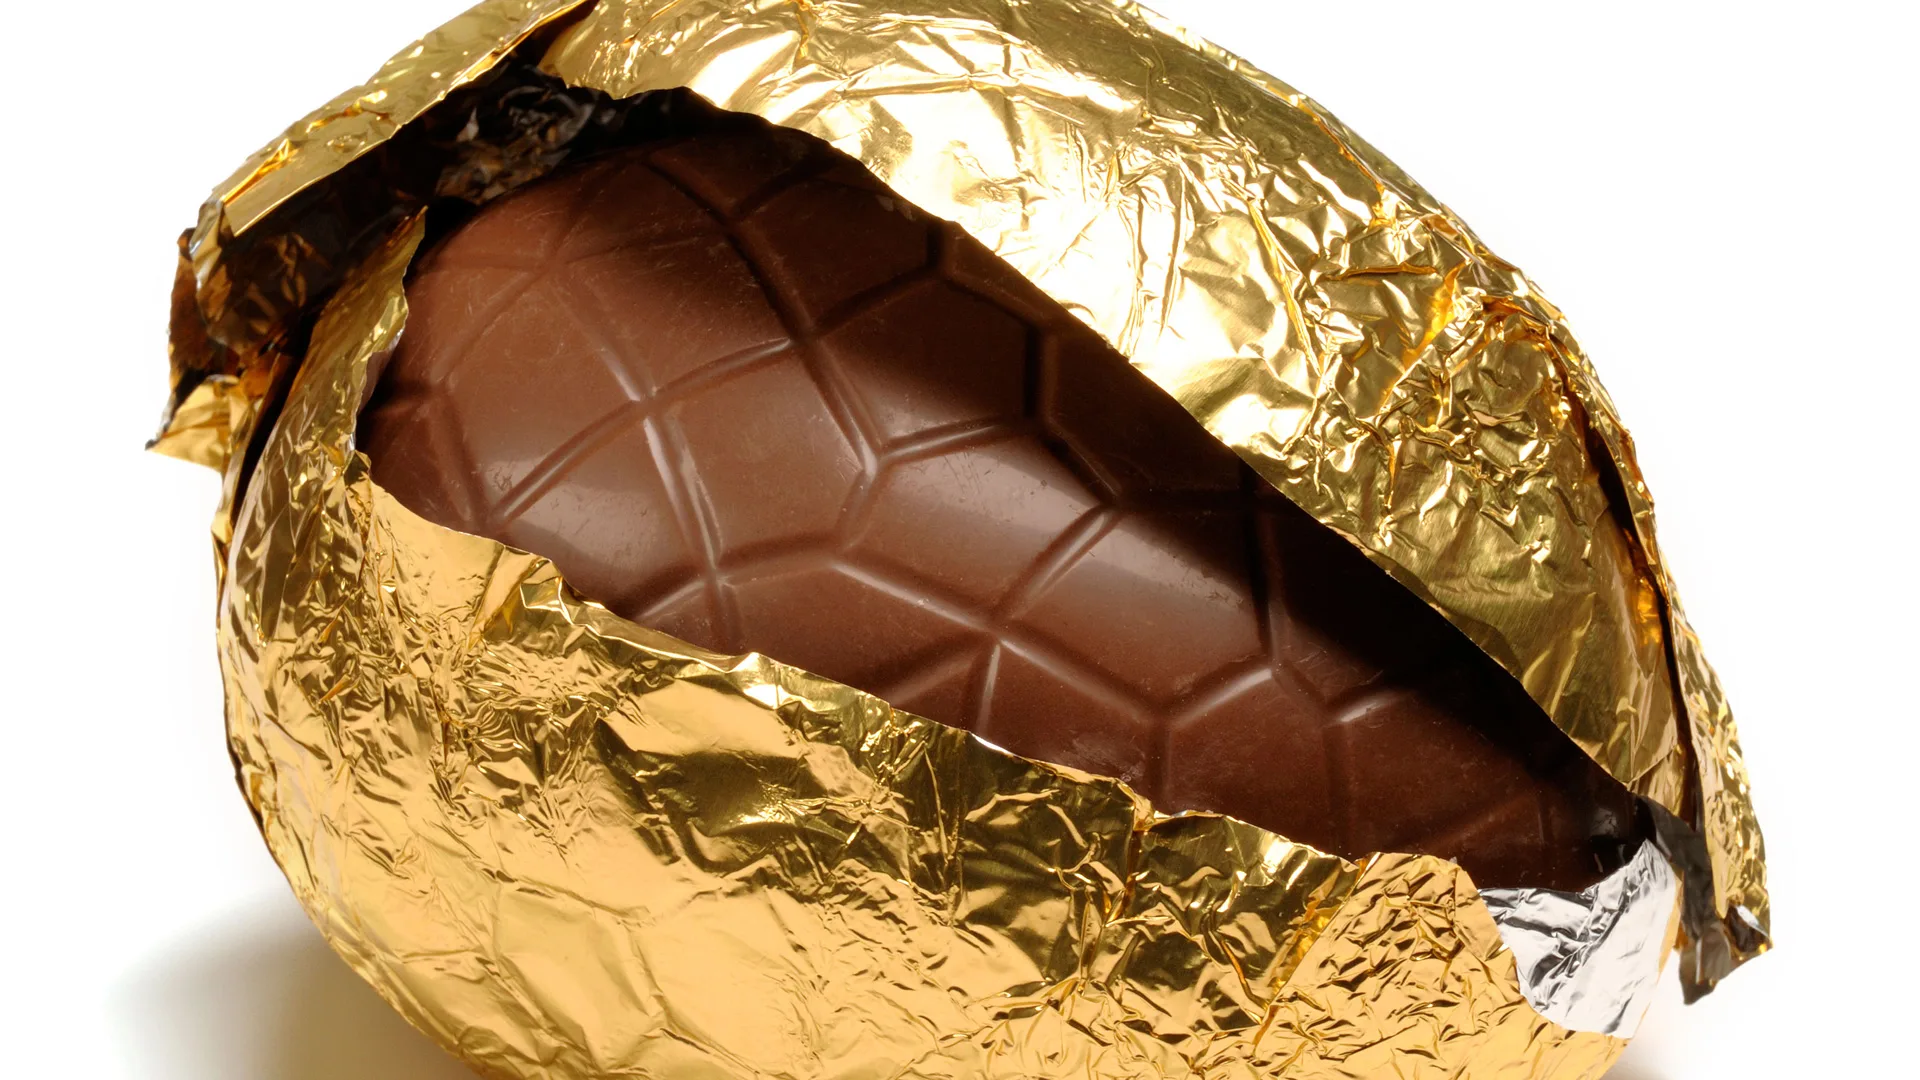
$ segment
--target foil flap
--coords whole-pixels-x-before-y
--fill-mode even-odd
[[[259,388],[236,397],[232,389],[248,371],[267,366],[261,352],[328,296],[346,268],[362,257],[433,188],[420,191],[418,170],[366,158],[447,96],[493,70],[518,45],[584,0],[494,0],[477,7],[395,55],[368,81],[315,110],[247,159],[205,202],[196,226],[183,235],[171,327],[172,391],[152,450],[223,469],[233,448],[252,429],[242,414],[269,392]],[[314,191],[315,182],[356,166],[363,182]],[[286,225],[246,235],[256,224],[279,209]]]
[[[1579,894],[1527,888],[1482,888],[1480,894],[1518,964],[1523,993],[1542,1015],[1572,1029],[1632,1038],[1653,997],[1674,932],[1680,886],[1676,873],[1654,844],[1648,843],[1623,867]]]

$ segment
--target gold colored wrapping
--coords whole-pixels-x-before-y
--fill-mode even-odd
[[[569,83],[621,97],[684,84],[713,102],[827,137],[920,206],[956,221],[1090,323],[1276,485],[1445,614],[1522,682],[1558,725],[1616,777],[1700,829],[1711,866],[1711,910],[1689,918],[1693,938],[1712,931],[1729,959],[1702,968],[1699,983],[1767,947],[1764,851],[1731,714],[1682,611],[1655,542],[1651,501],[1614,407],[1553,306],[1420,187],[1309,99],[1268,75],[1128,4],[1081,0],[941,0],[921,11],[903,0],[795,4],[780,0],[502,0],[483,4],[397,56],[367,84],[310,115],[218,188],[187,248],[199,299],[194,319],[175,319],[175,337],[211,336],[213,346],[175,350],[175,417],[158,448],[215,462],[217,400],[257,348],[330,289],[340,269],[425,198],[333,212],[325,235],[301,228],[320,214],[296,203],[348,187],[343,171],[543,28],[574,20],[541,62]]]
[[[1118,782],[1030,762],[767,658],[707,654],[573,598],[548,561],[428,524],[373,485],[350,439],[371,361],[391,346],[406,317],[401,278],[422,233],[416,222],[373,256],[328,305],[240,506],[220,616],[232,749],[272,853],[333,945],[413,1022],[492,1076],[580,1080],[605,1076],[1153,1080],[1176,1077],[1597,1078],[1624,1044],[1554,1026],[1521,998],[1514,960],[1464,872],[1435,857],[1385,855],[1355,865],[1221,816],[1160,816]]]
[[[1462,873],[1433,859],[1381,855],[1357,867],[1221,818],[1160,819],[1118,784],[1034,765],[768,660],[705,655],[569,597],[546,562],[424,524],[370,483],[349,438],[366,366],[405,318],[398,282],[429,198],[488,198],[565,157],[557,136],[491,144],[481,105],[536,64],[573,86],[622,98],[670,86],[828,138],[920,206],[956,221],[1092,325],[1281,489],[1443,612],[1525,684],[1560,726],[1618,778],[1701,829],[1712,880],[1689,882],[1689,977],[1702,987],[1766,945],[1764,861],[1730,713],[1673,596],[1628,436],[1557,311],[1426,193],[1303,95],[1129,5],[1091,1],[496,0],[461,16],[289,131],[217,190],[183,249],[170,419],[155,448],[226,469],[221,643],[235,756],[275,856],[337,948],[419,1026],[499,1075],[856,1076],[908,1059],[919,1076],[1493,1076],[1596,1076],[1619,1044],[1554,1027],[1525,1005],[1494,926]],[[247,448],[285,395],[286,409],[249,474]]]

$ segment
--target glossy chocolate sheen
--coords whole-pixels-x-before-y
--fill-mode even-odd
[[[1165,810],[1219,810],[1334,852],[1414,851],[1456,859],[1482,884],[1582,888],[1612,866],[1636,829],[1632,799],[1567,740],[1502,670],[1348,544],[1284,500],[1087,329],[957,228],[915,210],[848,159],[805,136],[760,127],[636,146],[572,167],[491,204],[422,256],[408,288],[410,321],[360,423],[376,481],[426,518],[552,558],[578,592],[637,622],[722,652],[761,651],[1036,758],[1123,778]]]

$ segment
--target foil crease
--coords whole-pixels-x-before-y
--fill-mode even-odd
[[[707,655],[576,600],[545,561],[421,522],[368,481],[350,433],[366,377],[405,322],[400,278],[434,199],[485,200],[618,133],[656,89],[676,88],[828,138],[920,206],[956,221],[1094,327],[1275,484],[1451,619],[1525,684],[1565,732],[1658,809],[1662,847],[1684,874],[1686,974],[1699,991],[1768,944],[1763,852],[1730,713],[1673,596],[1629,438],[1556,310],[1431,197],[1302,94],[1129,4],[1083,0],[749,3],[709,0],[492,0],[401,53],[368,83],[303,120],[216,191],[184,245],[172,336],[174,387],[158,448],[223,469],[221,647],[231,741],[245,791],[278,862],[335,947],[415,1023],[493,1075],[530,1077],[673,1076],[1595,1076],[1620,1040],[1542,1017],[1485,903],[1450,863],[1391,854],[1351,864],[1223,818],[1159,816],[1118,783],[1040,766],[764,658]]]
[[[1524,888],[1482,888],[1479,893],[1516,961],[1523,994],[1542,1015],[1568,1028],[1632,1038],[1653,997],[1677,928],[1679,879],[1655,844],[1647,843],[1622,868],[1580,893]]]
[[[1524,998],[1513,956],[1465,873],[1432,856],[1381,855],[1353,864],[1222,816],[1161,816],[1119,782],[1035,763],[762,656],[711,655],[574,598],[548,561],[425,523],[372,483],[351,435],[369,372],[405,324],[402,276],[423,232],[416,218],[327,304],[238,508],[220,617],[230,736],[243,785],[276,860],[333,945],[414,1023],[492,1076],[1123,1078],[1599,1077],[1624,1043],[1553,1023]]]

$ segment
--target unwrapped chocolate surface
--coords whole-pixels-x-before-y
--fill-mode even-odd
[[[496,201],[425,257],[409,289],[410,324],[361,424],[376,481],[430,519],[550,557],[581,592],[633,620],[722,653],[758,651],[874,693],[899,708],[970,729],[1018,753],[1126,780],[1164,811],[1216,810],[1350,857],[1412,850],[1457,860],[1484,884],[1582,889],[1631,853],[1632,797],[1559,732],[1516,683],[1436,614],[1266,484],[1089,330],[970,238],[904,203],[853,162],[810,137],[755,122],[616,152]]]

